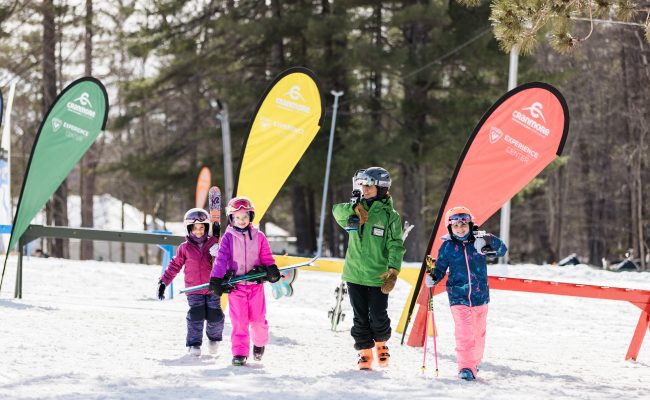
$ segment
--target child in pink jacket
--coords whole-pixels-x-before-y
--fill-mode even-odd
[[[280,278],[280,273],[276,265],[267,240],[264,234],[252,225],[254,217],[254,208],[251,201],[244,197],[235,197],[228,204],[226,211],[230,223],[221,239],[219,250],[211,273],[210,288],[218,297],[227,292],[230,319],[232,326],[231,340],[233,357],[232,364],[238,366],[245,365],[250,352],[250,342],[252,337],[254,359],[260,361],[268,341],[268,324],[266,318],[265,296],[262,281],[277,282]],[[244,281],[229,288],[221,285],[232,276],[240,276],[252,272],[267,272],[266,278],[260,281]]]
[[[187,232],[186,241],[179,246],[175,256],[171,259],[166,269],[158,281],[158,298],[163,301],[165,289],[184,267],[185,287],[200,285],[207,281],[211,272],[213,259],[217,252],[218,246],[218,238],[209,235],[210,220],[208,212],[198,207],[185,212],[184,221]],[[204,325],[207,325],[205,330],[209,341],[209,352],[214,355],[218,350],[218,346],[222,339],[222,334],[224,327],[224,315],[221,308],[219,297],[206,289],[188,293],[187,297],[190,309],[187,314],[187,331],[186,344],[191,355],[200,357]]]

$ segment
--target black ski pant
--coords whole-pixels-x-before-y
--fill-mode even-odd
[[[380,287],[371,287],[347,282],[348,292],[352,308],[354,313],[353,326],[351,329],[351,336],[355,339],[354,349],[359,350],[373,348],[376,342],[383,342],[388,340],[391,335],[390,319],[387,312],[388,302],[388,295],[381,292]]]

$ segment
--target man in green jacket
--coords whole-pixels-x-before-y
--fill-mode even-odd
[[[391,335],[390,320],[387,313],[388,295],[395,285],[405,250],[402,237],[401,217],[393,208],[392,200],[388,192],[391,182],[389,174],[384,168],[372,167],[367,169],[357,171],[354,178],[354,184],[362,189],[353,191],[352,202],[333,205],[333,214],[338,224],[348,231],[349,238],[342,279],[347,282],[349,296],[354,315],[353,326],[350,332],[355,341],[354,347],[359,353],[358,365],[360,369],[371,369],[373,360],[373,348],[376,349],[378,364],[387,368],[390,356],[386,344]]]

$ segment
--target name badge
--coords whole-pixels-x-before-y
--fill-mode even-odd
[[[383,237],[385,232],[384,228],[378,227],[373,227],[372,234],[374,236]]]

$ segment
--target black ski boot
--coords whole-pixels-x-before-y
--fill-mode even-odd
[[[259,347],[254,345],[253,347],[253,351],[254,359],[257,361],[261,361],[262,358],[264,353],[265,347],[263,346]]]
[[[234,356],[232,360],[232,365],[235,366],[241,366],[245,365],[247,361],[247,357],[245,356]]]

